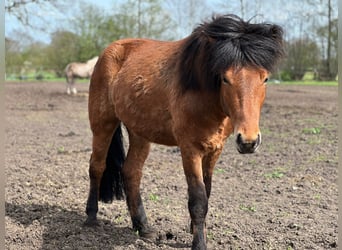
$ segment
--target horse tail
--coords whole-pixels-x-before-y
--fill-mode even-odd
[[[125,198],[123,185],[122,170],[123,164],[125,160],[125,152],[123,144],[123,139],[121,126],[119,125],[114,134],[107,154],[106,161],[106,167],[102,177],[100,187],[99,200],[107,203],[111,203],[114,198],[121,200]]]
[[[71,83],[72,77],[72,72],[71,70],[72,64],[70,63],[66,66],[64,71],[67,83]]]

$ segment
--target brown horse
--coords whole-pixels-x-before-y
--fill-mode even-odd
[[[75,86],[75,78],[90,78],[93,72],[94,68],[95,65],[98,59],[98,57],[96,56],[85,63],[75,62],[69,63],[66,67],[64,71],[65,73],[67,84],[67,94],[77,94],[77,90]]]
[[[181,152],[183,167],[188,187],[188,205],[193,236],[192,249],[206,249],[206,238],[205,221],[211,189],[211,183],[214,166],[223,148],[225,141],[230,134],[234,133],[237,149],[241,153],[253,153],[261,143],[261,135],[259,129],[259,118],[265,95],[265,86],[269,73],[283,53],[283,32],[280,26],[272,24],[252,24],[232,15],[214,17],[208,22],[201,23],[186,39],[173,42],[167,42],[143,39],[129,39],[116,41],[108,46],[101,55],[95,67],[91,80],[89,94],[89,117],[93,138],[89,172],[90,178],[90,189],[86,211],[88,217],[85,224],[92,225],[97,223],[98,201],[111,202],[115,195],[118,200],[125,196],[134,229],[143,237],[154,237],[153,230],[149,227],[140,194],[140,186],[143,164],[150,151],[150,142],[179,147]],[[129,136],[129,148],[126,158],[122,147],[121,122],[127,128]]]

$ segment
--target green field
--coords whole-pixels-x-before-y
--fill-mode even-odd
[[[338,86],[338,82],[336,81],[283,81],[285,82],[275,83],[271,83],[269,84],[290,85],[299,85],[318,86]],[[6,82],[14,82],[20,81],[25,82],[23,81],[32,82],[63,82],[67,81],[63,78],[51,78],[47,79],[39,80],[34,79],[20,80],[6,80]],[[89,79],[76,79],[77,83],[89,83]]]
[[[338,85],[338,81],[284,81],[279,83],[279,84],[294,85],[307,85],[324,86],[336,86]]]
[[[270,79],[269,84],[294,85],[300,85],[321,86],[336,86],[338,85],[338,81],[316,81],[312,80],[292,81],[283,81],[271,80]],[[24,82],[25,81],[33,82],[31,81],[38,82],[66,82],[65,78],[58,78],[52,75],[44,74],[42,79],[38,80],[37,81],[36,76],[32,75],[27,75],[25,79],[21,79],[21,80],[16,77],[13,76],[7,77],[6,82],[20,81]],[[76,81],[79,83],[89,83],[89,79],[77,79]]]

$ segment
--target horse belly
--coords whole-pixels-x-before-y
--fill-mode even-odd
[[[90,76],[89,72],[90,70],[88,65],[86,64],[79,63],[77,64],[73,64],[71,68],[71,70],[74,76],[76,76],[80,78],[86,78]]]
[[[177,145],[177,143],[173,133],[172,124],[172,118],[169,111],[167,95],[163,89],[146,83],[141,76],[137,76],[130,84],[125,84],[125,81],[121,81],[116,83],[113,89],[113,99],[116,115],[130,131],[146,139],[151,142],[170,146]]]

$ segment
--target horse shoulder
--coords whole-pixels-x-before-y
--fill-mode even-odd
[[[204,154],[208,152],[217,150],[223,147],[226,139],[233,131],[230,120],[220,109],[214,102],[215,97],[203,96],[195,94],[186,94],[182,97],[178,97],[174,103],[172,108],[173,112],[174,130],[175,135],[179,144],[183,144],[183,147],[195,146],[200,151]]]

